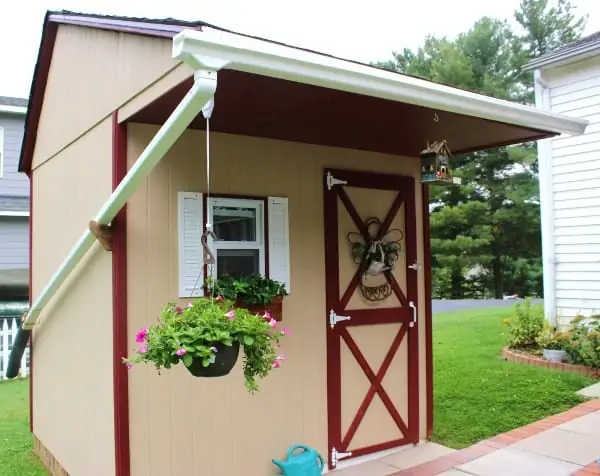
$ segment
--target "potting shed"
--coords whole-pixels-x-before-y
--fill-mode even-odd
[[[74,476],[275,475],[271,458],[282,458],[291,444],[306,444],[321,452],[333,472],[348,460],[425,440],[431,435],[433,387],[427,182],[450,179],[451,158],[427,155],[428,171],[421,170],[422,151],[449,149],[453,155],[584,131],[586,122],[314,52],[225,30],[199,22],[91,15],[63,11],[47,13],[28,109],[20,167],[31,178],[31,303],[13,353],[15,358],[32,332],[32,430],[38,455],[56,473]],[[243,388],[239,362],[229,376],[213,379],[193,378],[181,364],[158,375],[150,365],[126,369],[121,360],[132,352],[138,330],[154,322],[169,300],[183,304],[198,297],[207,272],[202,239],[204,223],[211,220],[227,232],[207,243],[216,258],[216,273],[261,273],[286,285],[281,324],[292,330],[281,346],[286,362],[261,383],[261,391],[252,396]],[[365,247],[373,252],[369,264],[359,259]]]

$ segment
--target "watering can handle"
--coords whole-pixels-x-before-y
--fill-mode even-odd
[[[323,470],[325,466],[325,462],[323,457],[317,451],[312,448],[302,445],[294,445],[288,449],[288,454],[287,452],[288,459],[290,458],[297,449],[302,449],[306,451],[314,452],[318,458],[320,462],[321,468],[320,467],[321,472]]]

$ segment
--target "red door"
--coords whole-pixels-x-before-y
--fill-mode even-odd
[[[340,460],[418,442],[418,403],[419,397],[418,366],[417,293],[415,181],[410,177],[331,169],[324,172],[324,194],[326,264],[327,348],[329,467],[333,470]]]

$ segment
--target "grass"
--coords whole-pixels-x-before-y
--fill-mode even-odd
[[[512,308],[494,309],[441,313],[434,316],[434,343],[435,377],[434,385],[435,424],[434,441],[450,447],[459,449],[495,435],[530,423],[570,408],[584,400],[574,392],[594,381],[580,375],[505,362],[498,354],[505,342],[503,319],[512,315]],[[28,420],[28,390],[29,380],[0,382],[0,476],[48,476],[42,466],[31,452],[32,442]]]
[[[452,448],[460,449],[487,438],[530,423],[573,407],[584,400],[574,392],[595,381],[581,375],[506,362],[498,355],[506,340],[506,329],[502,321],[513,314],[512,308],[495,308],[491,309],[440,313],[434,316],[433,336],[434,348],[434,441]]]
[[[48,474],[32,452],[33,441],[29,429],[29,383],[28,379],[13,381],[0,381],[0,475],[5,476],[44,476]]]

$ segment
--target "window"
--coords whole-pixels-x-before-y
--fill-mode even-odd
[[[201,296],[203,292],[202,285],[206,271],[203,260],[204,250],[200,239],[207,221],[212,224],[217,240],[209,240],[209,245],[215,257],[216,265],[214,271],[217,277],[226,274],[236,277],[254,273],[259,273],[284,283],[290,293],[290,269],[288,203],[287,197],[275,197],[247,199],[211,197],[208,201],[202,193],[186,192],[178,192],[178,255],[179,297],[185,298]]]
[[[218,239],[210,243],[216,262],[216,277],[227,275],[237,277],[256,273],[265,274],[264,219],[264,200],[216,198],[210,198],[207,204],[209,220]]]

